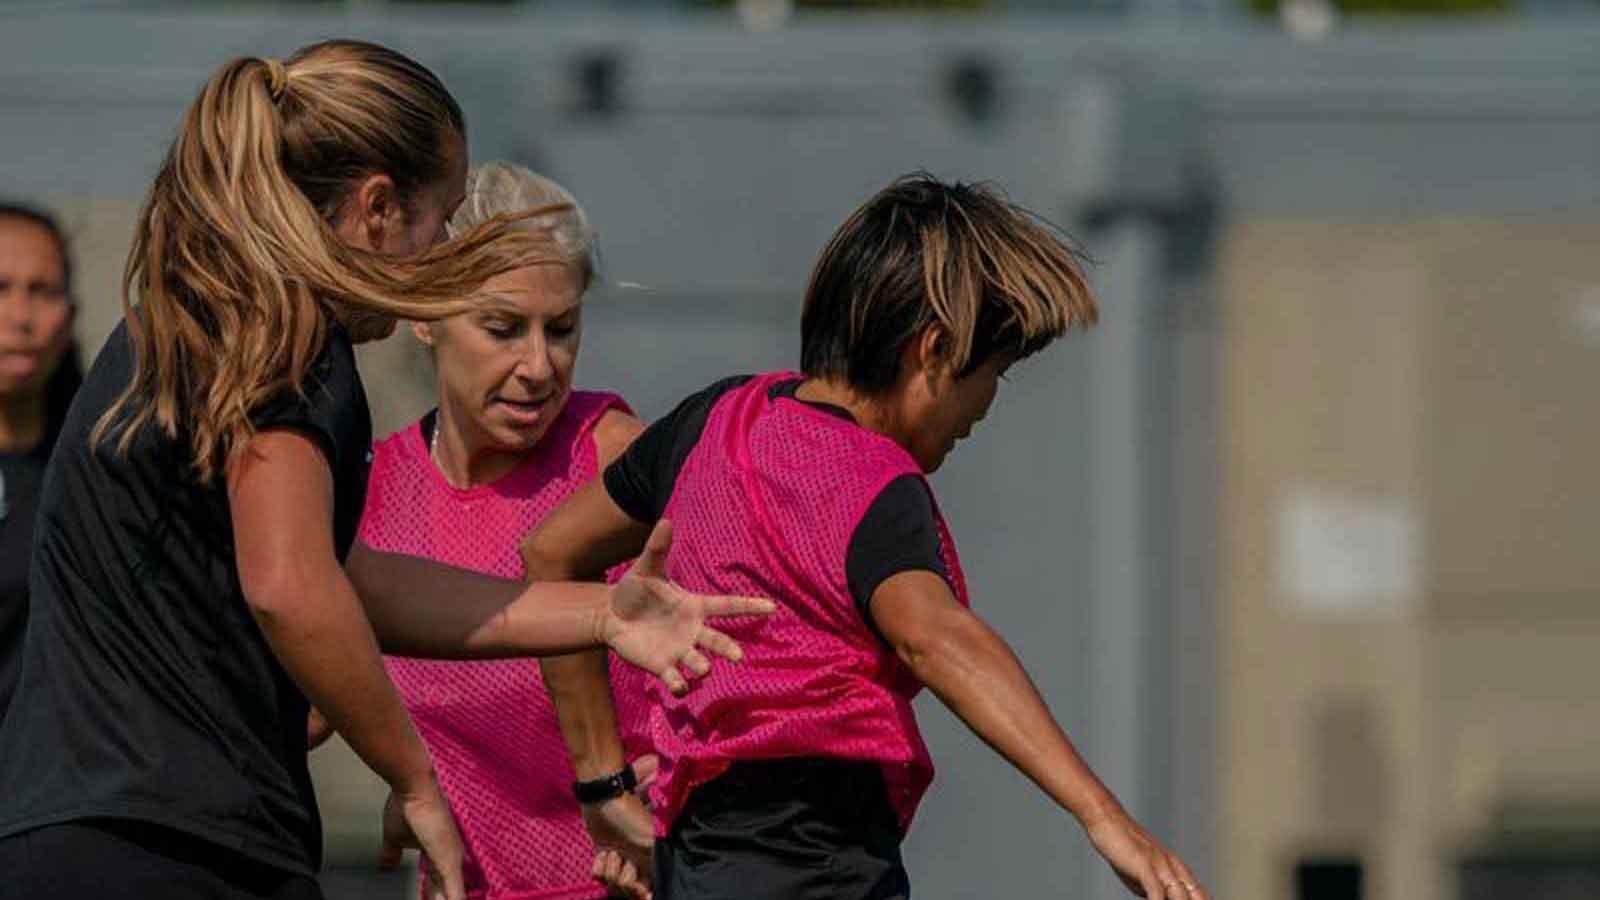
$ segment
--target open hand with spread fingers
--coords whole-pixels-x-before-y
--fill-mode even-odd
[[[1093,845],[1131,892],[1148,900],[1209,900],[1209,896],[1188,867],[1175,853],[1160,843],[1122,810],[1118,809],[1085,824],[1087,833]]]
[[[706,624],[707,619],[736,616],[769,614],[776,608],[772,601],[759,598],[699,594],[684,590],[665,577],[665,564],[671,544],[671,525],[665,518],[657,523],[632,570],[612,587],[609,605],[599,624],[597,638],[616,652],[622,659],[657,676],[674,695],[688,690],[688,677],[704,676],[712,667],[707,652],[735,661],[741,659],[741,650],[732,638]]]

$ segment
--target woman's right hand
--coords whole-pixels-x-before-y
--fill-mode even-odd
[[[598,637],[626,661],[659,677],[673,694],[683,694],[689,686],[679,667],[696,677],[706,674],[712,665],[703,650],[735,661],[743,657],[739,646],[729,636],[704,624],[707,619],[733,616],[770,614],[776,607],[771,600],[749,597],[702,595],[686,591],[665,577],[665,563],[671,544],[671,525],[665,518],[657,523],[635,565],[612,588]]]
[[[430,777],[425,784],[404,793],[392,789],[383,809],[382,842],[378,864],[384,870],[399,865],[404,848],[419,849],[428,863],[423,895],[427,900],[464,900],[465,895],[462,871],[464,855],[463,844],[447,803],[435,779]]]

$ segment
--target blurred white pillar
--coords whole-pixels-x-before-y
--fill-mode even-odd
[[[1144,217],[1126,216],[1105,227],[1094,243],[1096,288],[1102,302],[1100,320],[1089,341],[1091,360],[1091,575],[1089,660],[1086,668],[1091,698],[1088,731],[1081,742],[1091,764],[1136,818],[1155,830],[1164,830],[1166,810],[1152,809],[1151,800],[1163,793],[1150,783],[1154,748],[1166,742],[1166,711],[1153,708],[1167,693],[1156,689],[1162,663],[1150,658],[1152,630],[1164,624],[1153,620],[1149,599],[1152,583],[1160,583],[1154,569],[1167,563],[1151,547],[1147,520],[1150,455],[1146,446],[1147,394],[1151,347],[1147,326],[1162,283],[1161,236],[1157,226]],[[1126,890],[1097,859],[1090,862],[1086,896],[1094,900],[1126,897]]]

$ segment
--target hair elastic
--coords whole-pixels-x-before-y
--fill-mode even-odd
[[[286,89],[288,81],[288,72],[281,60],[274,58],[269,58],[264,60],[267,70],[268,82],[267,87],[270,98],[274,103],[278,102]]]

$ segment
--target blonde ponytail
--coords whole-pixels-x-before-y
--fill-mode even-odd
[[[370,43],[339,41],[312,45],[282,62],[252,58],[233,60],[211,77],[189,109],[144,206],[124,273],[123,300],[135,361],[134,380],[96,425],[96,443],[118,432],[120,453],[151,420],[169,437],[188,440],[192,466],[199,479],[212,479],[253,434],[249,415],[265,401],[283,391],[302,391],[305,373],[327,340],[330,319],[361,314],[430,321],[467,311],[481,283],[503,272],[560,257],[545,230],[517,228],[515,217],[496,217],[414,258],[399,260],[352,248],[339,240],[330,223],[348,186],[362,175],[379,172],[392,176],[402,197],[445,176],[456,135],[465,131],[460,109],[431,72],[401,55]]]

